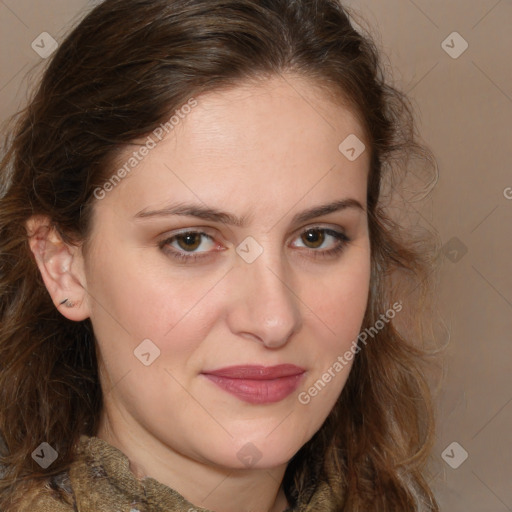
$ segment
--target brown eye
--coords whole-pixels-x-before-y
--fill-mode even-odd
[[[177,235],[175,238],[180,248],[184,250],[194,250],[198,248],[201,242],[202,237],[201,233],[184,233],[186,234]]]
[[[221,250],[219,246],[215,244],[215,242],[212,236],[202,231],[189,231],[176,234],[166,239],[159,243],[159,247],[168,255],[181,262],[191,263],[206,258],[213,256],[213,252]]]
[[[307,247],[316,248],[321,247],[325,239],[325,231],[318,229],[311,229],[305,232],[304,232],[301,238],[305,244],[311,244]]]
[[[338,258],[352,240],[343,232],[323,227],[313,227],[303,231],[301,235],[296,239],[301,241],[299,246],[294,244],[291,246],[301,249],[302,254],[306,253],[308,257],[316,259]]]

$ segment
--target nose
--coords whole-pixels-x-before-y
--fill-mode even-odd
[[[280,348],[288,342],[293,333],[299,330],[301,326],[300,301],[286,276],[286,269],[284,265],[270,265],[269,258],[265,258],[264,253],[250,265],[242,261],[232,274],[236,291],[232,297],[231,308],[228,315],[228,322],[232,331],[241,336],[261,342],[268,348]]]

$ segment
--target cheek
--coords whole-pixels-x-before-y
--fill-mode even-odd
[[[133,352],[146,338],[155,344],[162,356],[172,352],[172,361],[180,361],[195,350],[204,338],[211,320],[216,314],[210,300],[215,283],[223,276],[206,274],[201,278],[192,276],[184,269],[180,272],[169,272],[169,267],[154,260],[146,263],[137,251],[116,251],[105,246],[102,254],[96,257],[94,267],[89,270],[90,276],[91,318],[103,358],[115,366],[119,363],[137,367],[141,364],[134,358]],[[154,362],[160,363],[166,358],[162,357]]]
[[[361,253],[348,264],[343,265],[326,280],[320,290],[316,287],[309,287],[307,303],[313,304],[308,330],[314,343],[308,343],[307,347],[311,370],[308,378],[299,392],[297,397],[308,432],[315,432],[321,425],[333,407],[346,382],[358,351],[356,340],[360,332],[368,300],[370,277],[370,268],[369,253]]]
[[[326,345],[333,350],[340,350],[357,336],[361,327],[368,300],[370,280],[370,266],[369,253],[359,252],[344,265],[340,264],[339,268],[323,278],[321,283],[316,286],[308,285],[305,301],[311,309],[311,314],[315,317],[318,324],[319,333],[325,333],[324,339],[324,350]]]

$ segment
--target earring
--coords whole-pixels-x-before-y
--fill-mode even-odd
[[[60,305],[64,305],[69,308],[71,308],[75,306],[75,304],[68,299],[64,299],[60,304]]]

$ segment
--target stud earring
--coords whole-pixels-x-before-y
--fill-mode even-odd
[[[65,305],[67,308],[71,308],[75,306],[75,304],[68,299],[64,299],[60,304],[61,305]]]

